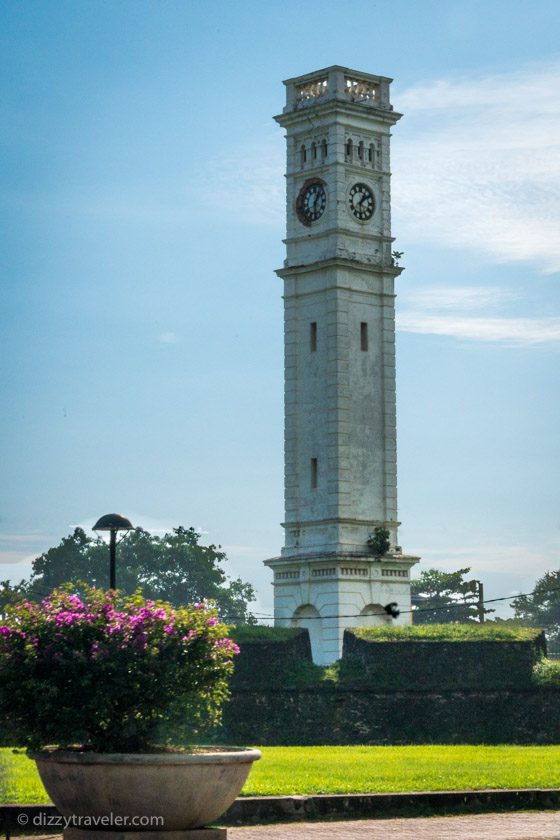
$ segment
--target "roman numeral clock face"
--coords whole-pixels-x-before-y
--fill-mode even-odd
[[[348,195],[348,202],[349,208],[353,216],[358,220],[363,222],[368,221],[372,217],[375,210],[375,199],[372,191],[365,183],[356,183],[351,188]]]
[[[319,180],[306,183],[299,193],[296,204],[296,209],[299,220],[305,225],[309,225],[318,220],[323,214],[326,207],[327,199],[325,189],[323,183]]]

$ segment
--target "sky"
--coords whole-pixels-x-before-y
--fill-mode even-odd
[[[191,525],[228,552],[228,572],[255,584],[259,613],[272,614],[272,586],[263,559],[278,555],[283,542],[283,354],[281,282],[274,273],[284,259],[284,137],[272,117],[283,109],[284,79],[336,64],[393,78],[392,103],[405,117],[394,127],[392,143],[393,233],[405,270],[397,282],[397,389],[400,541],[405,551],[423,557],[416,569],[470,567],[491,599],[531,590],[538,576],[560,566],[559,464],[560,238],[560,6],[557,0],[379,0],[276,2],[244,0],[4,0],[0,4],[0,213],[0,399],[0,580],[28,577],[33,559],[79,526],[89,529],[102,513],[119,512],[153,533]]]

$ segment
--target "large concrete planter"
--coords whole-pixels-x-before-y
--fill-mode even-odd
[[[45,789],[62,815],[73,820],[74,827],[125,828],[129,831],[172,831],[198,828],[213,822],[231,805],[241,790],[253,763],[262,756],[259,750],[235,748],[208,748],[208,751],[191,753],[177,752],[147,754],[102,754],[74,751],[43,751],[29,754],[35,761]],[[148,818],[162,818],[158,825]]]

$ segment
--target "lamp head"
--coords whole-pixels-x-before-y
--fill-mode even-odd
[[[127,518],[119,514],[111,513],[112,514],[107,514],[99,518],[92,530],[97,531],[107,531],[112,532],[133,530],[134,527]]]

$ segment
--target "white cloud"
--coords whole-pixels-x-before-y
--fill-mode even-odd
[[[30,554],[16,551],[0,551],[0,565],[15,565],[30,562],[38,555],[28,555]],[[38,552],[39,555],[41,552]]]
[[[398,234],[448,246],[466,247],[485,252],[498,261],[528,260],[534,262],[545,273],[560,271],[560,114],[558,95],[560,87],[560,63],[507,74],[453,82],[442,80],[417,86],[396,97],[397,108],[404,110],[412,122],[408,135],[395,134],[393,168],[398,174],[394,181],[393,192],[396,227]]]
[[[197,190],[200,200],[210,209],[221,214],[234,215],[239,222],[245,220],[251,223],[277,224],[282,222],[285,210],[284,150],[281,132],[261,142],[234,149],[212,162],[211,170],[201,173]]]
[[[12,579],[25,577],[30,573],[33,560],[54,543],[49,535],[42,533],[31,531],[27,533],[0,533],[0,577],[8,576]]]
[[[396,321],[398,330],[404,332],[447,336],[475,341],[497,343],[510,346],[549,346],[560,342],[560,317],[480,317],[477,313],[480,309],[486,312],[490,309],[520,298],[517,293],[506,288],[470,286],[449,287],[445,286],[432,286],[412,291],[406,297],[406,309],[397,313]]]
[[[172,331],[164,331],[158,335],[158,342],[166,344],[174,344],[179,343],[180,340],[178,334]]]
[[[139,527],[153,534],[163,534],[172,530],[178,523],[167,520],[154,518],[153,516],[145,516],[144,514],[133,511],[127,511],[123,514],[127,517],[134,527]],[[83,520],[68,527],[72,531],[77,527],[84,530],[88,536],[96,536],[93,533],[93,526],[96,522],[99,516],[95,516]]]
[[[451,336],[457,338],[487,342],[497,342],[511,346],[536,346],[560,342],[560,318],[483,318],[448,315],[429,314],[422,312],[404,312],[397,315],[397,329],[404,332]]]
[[[470,567],[473,574],[478,574],[482,572],[525,576],[529,573],[533,577],[539,577],[554,566],[554,558],[558,545],[544,546],[537,548],[519,544],[487,543],[483,546],[461,546],[450,548],[435,549],[427,547],[423,550],[418,548],[418,553],[422,555],[423,567],[432,566],[445,570],[452,570],[462,567]]]
[[[0,532],[0,543],[20,543],[27,544],[40,543],[51,538],[48,535],[41,533],[31,531],[28,533],[17,533],[13,534]]]
[[[456,81],[442,80],[419,84],[398,95],[398,107],[408,111],[434,111],[456,107],[464,109],[485,107],[502,108],[526,108],[534,103],[538,105],[540,111],[550,111],[557,112],[554,96],[557,92],[555,77],[554,73],[560,69],[557,63],[545,66],[536,63],[523,69],[487,77],[471,78]],[[539,85],[535,87],[535,79],[539,80]]]
[[[458,310],[486,309],[493,306],[518,299],[519,295],[511,290],[493,287],[465,286],[450,287],[446,286],[433,286],[407,292],[406,297],[406,304],[416,309],[445,310],[453,309]]]

